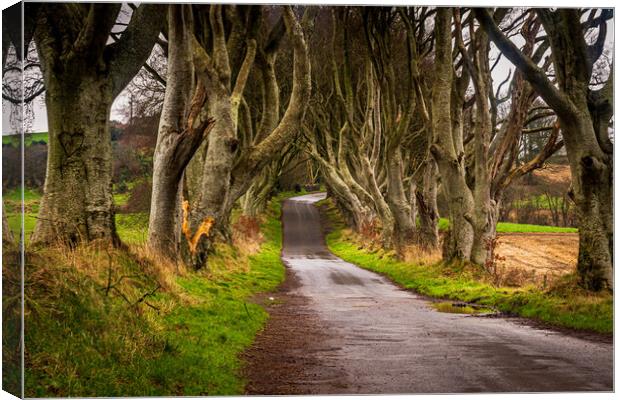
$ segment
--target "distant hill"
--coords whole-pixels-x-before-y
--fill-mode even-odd
[[[29,146],[33,144],[47,144],[48,140],[48,132],[36,132],[32,133],[28,133],[24,135],[24,142],[25,146]],[[2,135],[2,145],[4,146],[19,147],[20,143],[20,134],[14,134],[12,135]]]

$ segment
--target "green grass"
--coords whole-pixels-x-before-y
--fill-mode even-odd
[[[160,266],[141,255],[134,243],[139,243],[146,232],[146,215],[128,214],[117,216],[119,233],[125,242],[130,244],[130,251],[114,250],[109,257],[107,252],[82,246],[75,249],[41,249],[30,255],[27,289],[27,355],[26,395],[30,397],[167,396],[177,395],[194,396],[243,394],[245,383],[241,374],[242,361],[239,356],[253,341],[256,334],[264,325],[268,315],[262,307],[251,302],[251,297],[257,293],[274,290],[284,278],[284,267],[279,257],[282,244],[279,197],[271,202],[261,229],[264,240],[258,254],[247,256],[228,245],[217,246],[215,254],[210,257],[208,270],[188,273],[175,279],[170,272],[157,272]],[[136,304],[139,299],[167,278],[173,282]],[[114,289],[106,290],[109,281]]]
[[[524,224],[505,222],[499,222],[497,225],[497,233],[540,233],[544,232],[549,233],[577,233],[579,229],[570,227],[561,227],[540,225]],[[438,226],[440,230],[447,230],[449,227],[449,220],[446,218],[440,218]]]
[[[474,266],[438,263],[433,265],[422,265],[398,261],[388,253],[364,248],[349,235],[344,235],[342,222],[333,207],[326,212],[336,230],[327,235],[326,241],[330,250],[339,257],[363,268],[383,274],[403,287],[431,297],[467,302],[495,308],[501,311],[540,320],[553,325],[610,334],[613,330],[613,299],[611,295],[588,293],[579,289],[569,277],[555,289],[546,291],[532,286],[520,288],[496,287],[484,281],[484,273]]]
[[[119,236],[124,243],[136,245],[146,243],[149,218],[148,214],[144,213],[122,214],[117,213],[115,216],[117,232]]]
[[[461,303],[455,303],[450,301],[448,302],[437,302],[431,303],[432,307],[438,311],[446,313],[465,314],[484,314],[493,313],[494,310],[487,308],[473,307],[473,306]]]
[[[146,230],[148,227],[148,215],[144,214],[116,214],[116,220],[118,233],[122,240],[132,244],[139,244],[145,242],[146,238]],[[19,234],[21,225],[20,214],[21,216],[21,192],[18,188],[3,192],[4,206],[10,228],[16,238]],[[33,189],[25,189],[24,194],[25,218],[25,233],[26,243],[28,243],[30,235],[34,229],[41,199],[42,194]],[[124,194],[114,194],[114,199],[115,205],[121,205],[125,204],[130,194],[126,193]]]
[[[35,143],[48,143],[48,132],[35,132],[33,133],[26,133],[24,136],[24,145],[27,147]],[[2,135],[2,145],[9,145],[15,147],[19,147],[20,143],[20,134],[15,134],[11,135]]]
[[[12,189],[3,193],[3,198],[5,201],[20,202],[21,200],[21,189]],[[24,191],[24,198],[25,202],[34,201],[39,201],[42,197],[41,193],[34,189],[26,188]]]
[[[184,369],[183,376],[189,382],[197,382],[185,388],[184,395],[220,395],[243,394],[244,382],[239,375],[241,364],[238,355],[252,343],[256,333],[264,324],[268,316],[263,308],[247,300],[254,293],[273,290],[284,278],[284,269],[279,256],[281,245],[281,229],[279,219],[274,217],[279,214],[279,204],[274,202],[271,206],[271,216],[263,226],[263,233],[266,239],[259,254],[250,257],[250,271],[226,275],[224,279],[213,280],[192,278],[180,280],[180,284],[192,296],[202,299],[202,303],[198,305],[179,309],[167,318],[169,325],[184,332],[182,337],[176,334],[169,340],[183,353],[191,357],[177,362],[177,368]]]
[[[21,230],[21,222],[20,213],[6,213],[9,227],[15,238],[18,238]],[[34,229],[36,222],[36,215],[30,213],[25,215],[24,223],[25,239],[26,243],[30,242],[29,241],[29,237]]]
[[[19,237],[21,228],[21,192],[18,188],[3,192],[4,209],[11,230],[15,238]],[[24,207],[25,211],[24,218],[25,236],[27,244],[30,235],[34,229],[39,208],[40,200],[42,196],[38,191],[31,189],[24,189]]]
[[[114,200],[114,204],[117,206],[122,206],[126,204],[128,199],[129,199],[130,194],[131,193],[128,192],[124,193],[115,193],[113,196]]]
[[[18,189],[13,189],[3,193],[4,211],[10,214],[17,214],[21,213],[21,191]],[[42,195],[37,190],[29,189],[24,189],[24,208],[26,213],[32,213],[36,215],[39,210],[39,206]]]

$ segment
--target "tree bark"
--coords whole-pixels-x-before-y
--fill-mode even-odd
[[[493,258],[493,249],[492,242],[495,238],[495,232],[498,215],[498,209],[494,201],[491,197],[491,186],[489,168],[489,149],[493,127],[489,103],[488,93],[494,89],[490,87],[491,75],[489,68],[489,40],[484,30],[478,29],[474,35],[474,60],[470,65],[472,69],[471,74],[474,84],[476,95],[476,108],[475,113],[476,117],[474,129],[474,177],[475,181],[473,192],[475,208],[474,213],[474,236],[472,247],[471,261],[479,265],[485,265]]]
[[[278,178],[269,174],[264,174],[260,179],[255,181],[241,199],[242,212],[245,215],[253,217],[257,217],[265,210],[269,196]]]
[[[230,54],[226,42],[222,15],[223,11],[221,6],[210,8],[210,23],[214,35],[212,56],[214,66],[205,68],[206,76],[206,87],[208,94],[208,107],[216,122],[209,139],[202,168],[202,179],[200,183],[196,214],[192,219],[192,225],[198,223],[207,216],[213,218],[215,222],[213,233],[224,238],[229,238],[228,225],[229,210],[228,205],[231,186],[231,175],[239,145],[237,133],[239,109],[249,73],[254,63],[256,51],[256,40],[247,37],[247,46],[245,57],[232,87],[231,76],[230,58],[237,54]],[[208,247],[208,241],[201,241],[200,248],[206,251]],[[203,52],[206,64],[210,63],[205,51]]]
[[[194,75],[191,34],[193,25],[190,7],[183,5],[170,5],[168,15],[169,39],[169,49],[168,76],[164,103],[159,126],[157,142],[154,154],[153,179],[148,235],[148,245],[151,250],[175,260],[180,250],[182,210],[182,178],[187,165],[213,125],[213,120],[207,117],[204,107],[206,100],[206,90],[200,81],[191,100],[194,83]]]
[[[49,134],[47,167],[43,198],[36,226],[32,238],[32,243],[49,243],[58,241],[73,245],[79,242],[101,239],[116,245],[121,244],[115,226],[112,193],[112,153],[108,125],[110,109],[113,98],[106,76],[93,71],[76,71],[69,76],[60,76],[50,71],[51,66],[45,62],[46,102]]]
[[[355,231],[360,232],[369,221],[369,213],[367,209],[355,194],[344,182],[338,175],[335,169],[324,169],[324,177],[328,186],[336,197],[337,203],[349,221],[347,221],[350,226],[352,226]]]
[[[412,242],[415,234],[415,224],[411,217],[412,211],[410,205],[407,199],[403,185],[403,164],[400,146],[397,146],[387,159],[387,200],[394,219],[394,231],[395,241],[398,251],[405,245]]]
[[[210,97],[208,107],[216,122],[208,140],[206,151],[205,161],[202,167],[202,179],[198,201],[199,207],[197,215],[199,220],[208,215],[216,220],[215,229],[217,233],[226,237],[227,221],[228,216],[224,207],[227,201],[230,188],[230,180],[237,144],[236,133],[233,129],[232,118],[232,112],[229,99],[215,95]]]
[[[465,179],[464,165],[462,156],[457,155],[455,141],[457,145],[460,140],[454,140],[452,129],[451,106],[451,95],[453,78],[451,34],[451,18],[452,10],[448,8],[438,8],[435,25],[436,45],[433,88],[432,97],[432,125],[434,142],[431,146],[431,152],[437,163],[442,179],[442,188],[448,202],[450,229],[444,243],[444,259],[448,261],[455,259],[469,261],[474,237],[473,226],[473,197]]]
[[[373,166],[371,164],[369,159],[366,155],[362,155],[360,159],[364,175],[368,178],[369,192],[373,199],[376,211],[381,223],[381,229],[383,246],[386,248],[392,248],[394,243],[394,229],[395,221],[391,209],[383,196],[377,182]]]
[[[583,286],[589,290],[613,289],[613,170],[611,157],[592,147],[577,143],[569,143],[569,138],[588,134],[593,135],[592,122],[588,115],[584,115],[578,120],[562,126],[572,173],[571,197],[575,203],[579,224],[579,251],[577,269]]]
[[[417,208],[417,214],[419,217],[419,226],[416,232],[416,242],[423,248],[431,249],[437,247],[439,243],[439,234],[438,230],[439,214],[437,206],[437,167],[433,159],[429,159],[424,167],[421,187],[417,187],[414,194]]]
[[[348,221],[348,225],[358,232],[362,230],[366,224],[370,222],[370,211],[364,204],[352,188],[341,175],[341,171],[337,168],[337,164],[333,158],[328,155],[327,159],[321,156],[313,139],[310,140],[310,155],[319,163],[322,175],[329,189],[329,193],[334,197],[339,208]]]
[[[259,135],[269,133],[264,139],[237,155],[240,141],[237,136],[239,108],[242,102],[244,89],[257,52],[256,39],[248,38],[245,58],[232,88],[230,78],[229,55],[226,48],[225,35],[220,9],[211,7],[210,22],[214,35],[212,56],[208,55],[202,47],[196,49],[194,55],[200,65],[200,69],[206,77],[209,109],[216,121],[207,146],[196,208],[192,214],[191,225],[196,226],[206,218],[211,218],[215,221],[214,232],[208,239],[199,240],[196,253],[190,262],[197,268],[202,267],[206,261],[212,242],[218,238],[226,240],[229,238],[229,218],[234,204],[249,188],[257,173],[266,167],[282,150],[297,132],[303,119],[306,107],[304,100],[310,96],[310,67],[307,48],[301,26],[290,7],[285,7],[283,13],[284,22],[294,50],[293,63],[293,87],[288,107],[282,119],[274,129],[268,132],[273,123],[274,113],[265,114]],[[269,70],[271,67],[268,59],[264,66]],[[277,92],[277,85],[269,88]]]

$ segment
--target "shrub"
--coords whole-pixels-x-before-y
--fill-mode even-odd
[[[149,213],[150,209],[152,185],[150,181],[144,180],[135,184],[131,190],[126,204],[119,210],[124,213]]]
[[[241,215],[232,225],[232,237],[234,245],[246,254],[252,254],[257,252],[263,239],[260,230],[260,220],[256,217]]]

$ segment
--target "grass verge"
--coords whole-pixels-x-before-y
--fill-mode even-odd
[[[590,293],[579,288],[575,283],[575,277],[571,275],[563,277],[550,288],[544,289],[534,286],[516,287],[497,287],[489,283],[489,276],[480,268],[472,265],[458,264],[407,262],[398,261],[391,253],[371,248],[366,248],[362,240],[345,227],[338,212],[328,200],[321,203],[321,208],[330,222],[333,231],[327,235],[326,240],[329,249],[340,258],[364,268],[384,275],[403,287],[431,297],[474,303],[495,308],[503,312],[539,320],[556,326],[608,334],[613,333],[613,298],[610,294],[600,293]]]
[[[92,245],[73,249],[59,248],[31,249],[27,255],[26,310],[26,397],[168,396],[177,395],[193,396],[243,394],[244,387],[239,356],[252,342],[268,317],[263,308],[251,302],[251,297],[257,293],[273,290],[284,278],[284,268],[279,257],[281,247],[280,198],[271,202],[265,216],[261,220],[261,249],[253,254],[231,245],[218,245],[216,252],[209,260],[208,271],[186,272],[179,266],[153,258],[140,243],[144,228],[133,216],[119,222],[119,231],[129,245],[129,251],[103,248]],[[16,271],[4,271],[6,279],[16,279]]]

